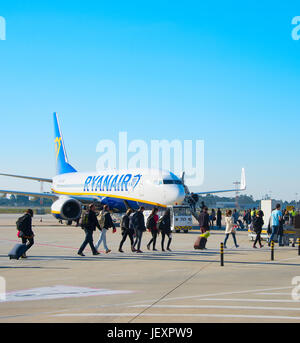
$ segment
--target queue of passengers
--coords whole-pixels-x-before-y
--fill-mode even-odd
[[[171,251],[170,247],[172,240],[170,209],[167,209],[164,215],[160,219],[158,215],[158,209],[155,207],[145,223],[145,218],[143,213],[145,209],[144,207],[140,207],[138,211],[135,212],[129,208],[126,213],[122,218],[120,225],[122,234],[122,239],[119,248],[119,252],[123,253],[123,245],[129,237],[132,252],[143,253],[141,249],[143,235],[147,230],[151,232],[152,237],[147,246],[148,250],[150,250],[152,246],[153,251],[157,251],[156,247],[157,239],[160,232],[162,237],[161,242],[161,247],[162,251],[165,251],[164,245],[166,237],[168,237],[167,250]],[[98,250],[102,243],[106,254],[111,252],[107,245],[106,236],[107,231],[112,228],[114,233],[116,232],[116,228],[110,214],[110,209],[108,205],[105,205],[101,213],[98,222],[96,215],[96,208],[93,204],[89,206],[89,210],[84,214],[81,225],[86,234],[85,240],[79,250],[77,255],[84,256],[83,252],[87,245],[89,244],[94,255],[99,255]],[[99,239],[95,246],[93,243],[93,233],[96,229],[97,228],[101,231]]]
[[[152,237],[147,246],[147,250],[157,251],[156,246],[158,236],[161,234],[161,250],[165,252],[165,239],[168,238],[166,250],[170,251],[172,239],[171,222],[170,209],[167,209],[163,216],[159,219],[157,207],[153,209],[145,224],[144,207],[140,207],[138,211],[128,209],[126,213],[122,218],[120,226],[121,226],[122,239],[119,246],[119,252],[123,253],[123,245],[129,237],[132,252],[143,253],[141,249],[143,235],[147,230],[151,233]],[[78,252],[78,255],[85,256],[83,253],[88,244],[91,248],[93,255],[99,255],[98,250],[103,243],[104,250],[107,254],[111,252],[107,245],[106,233],[111,227],[115,234],[116,228],[111,216],[109,206],[106,204],[101,212],[98,221],[95,204],[91,204],[86,212],[84,210],[81,220],[81,226],[85,233],[85,239]],[[277,234],[279,246],[283,246],[282,242],[283,238],[283,227],[284,223],[291,223],[291,216],[287,210],[281,211],[281,205],[277,204],[270,217],[268,232],[270,236],[269,241],[269,247],[274,238]],[[18,237],[22,239],[22,243],[27,245],[26,251],[22,257],[27,258],[26,253],[34,244],[34,234],[32,230],[32,224],[33,212],[30,208],[17,222],[18,233]],[[261,235],[264,222],[264,213],[260,210],[253,209],[249,210],[244,213],[244,220],[249,227],[256,233],[256,239],[252,248],[256,248],[257,242],[262,249]],[[224,248],[231,234],[236,248],[239,247],[236,236],[236,231],[241,225],[240,215],[237,210],[232,211],[228,210],[225,217],[225,237]],[[215,220],[217,219],[217,225],[221,227],[222,217],[222,213],[219,208],[216,215],[214,209],[210,215],[208,212],[208,208],[203,204],[199,218],[200,233],[204,234],[210,230]],[[100,232],[100,236],[95,246],[93,240],[93,235],[97,227]],[[296,212],[293,213],[292,218],[295,218]]]

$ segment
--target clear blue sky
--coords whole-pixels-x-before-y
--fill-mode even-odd
[[[300,41],[291,40],[292,18],[300,14],[300,1],[283,2],[262,1],[258,4],[248,1],[216,1],[212,2],[186,1],[68,1],[0,0],[0,15],[7,20],[7,41],[0,41],[0,56],[1,170],[20,174],[50,177],[55,173],[53,145],[52,113],[56,111],[60,114],[63,131],[70,162],[81,171],[94,170],[98,156],[96,146],[100,139],[118,139],[118,131],[128,131],[129,140],[142,139],[149,141],[153,139],[203,139],[205,143],[205,181],[199,191],[231,186],[234,180],[239,179],[242,165],[247,169],[248,193],[258,199],[271,190],[276,198],[294,199],[296,191],[300,193],[299,125],[300,97]],[[0,188],[15,188],[34,191],[40,187],[34,183],[0,178]]]

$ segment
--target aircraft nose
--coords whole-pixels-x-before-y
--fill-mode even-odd
[[[185,198],[185,194],[184,187],[182,186],[170,186],[166,191],[166,196],[168,203],[168,205],[173,205],[178,204],[178,205],[182,204]]]

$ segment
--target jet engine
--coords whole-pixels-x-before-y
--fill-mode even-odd
[[[75,199],[69,198],[60,198],[60,199],[54,202],[51,208],[51,211],[53,215],[57,218],[64,220],[70,221],[79,219],[81,216],[82,210],[82,206],[80,202]]]

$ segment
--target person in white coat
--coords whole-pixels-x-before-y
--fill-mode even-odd
[[[224,248],[228,248],[226,246],[226,244],[230,235],[231,234],[233,238],[236,248],[240,247],[239,246],[237,243],[236,236],[236,226],[234,223],[234,219],[232,215],[232,211],[230,210],[229,209],[226,213],[225,222],[226,225],[225,234]]]

